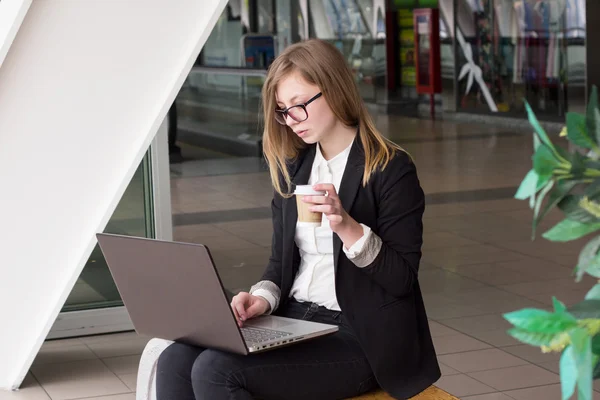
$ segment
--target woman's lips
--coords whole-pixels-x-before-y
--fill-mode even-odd
[[[307,131],[308,130],[300,130],[295,132],[298,136],[302,137]]]

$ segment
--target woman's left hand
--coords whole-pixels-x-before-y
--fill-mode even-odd
[[[317,184],[313,186],[314,190],[327,192],[327,196],[304,196],[303,201],[307,203],[313,204],[310,208],[311,211],[317,212],[321,212],[329,219],[331,230],[337,233],[353,223],[358,225],[358,223],[352,219],[344,209],[340,199],[333,184]]]

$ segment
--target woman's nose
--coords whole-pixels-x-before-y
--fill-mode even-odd
[[[296,124],[298,124],[298,122],[292,118],[289,114],[286,114],[285,117],[286,124],[291,127],[292,126]]]

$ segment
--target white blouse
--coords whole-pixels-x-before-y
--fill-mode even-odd
[[[299,249],[301,262],[289,296],[301,302],[312,302],[332,310],[341,311],[335,292],[335,283],[333,245],[333,232],[330,227],[329,220],[323,214],[321,226],[297,221],[296,225],[295,242]],[[308,184],[313,185],[319,183],[332,183],[338,193],[352,144],[335,157],[327,161],[323,156],[318,144]],[[382,241],[367,225],[361,224],[363,228],[363,236],[348,250],[344,245],[343,250],[346,256],[350,260],[358,267],[365,267],[371,264],[380,252]],[[252,287],[250,294],[264,297],[271,304],[271,312],[275,310],[279,303],[280,292],[277,287],[270,282],[262,281]]]

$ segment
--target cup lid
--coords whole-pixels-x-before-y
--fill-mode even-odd
[[[326,192],[324,191],[318,191],[313,189],[311,185],[297,185],[294,192],[294,195],[311,195],[322,196],[326,194]]]

